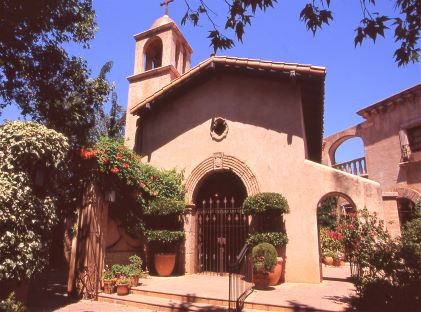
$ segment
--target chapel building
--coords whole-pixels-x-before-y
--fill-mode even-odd
[[[220,56],[213,56],[190,69],[192,49],[172,19],[165,15],[153,23],[150,29],[134,36],[136,43],[133,75],[129,77],[129,92],[126,122],[125,144],[141,156],[143,162],[167,169],[177,168],[184,171],[188,213],[185,224],[186,239],[184,247],[180,254],[182,271],[188,274],[219,268],[211,259],[220,259],[220,254],[233,255],[240,250],[246,238],[249,219],[237,220],[240,231],[234,235],[232,230],[224,231],[226,224],[215,224],[215,232],[205,231],[209,209],[230,208],[226,210],[227,218],[239,208],[246,197],[261,192],[280,192],[289,202],[290,213],[284,216],[285,226],[289,239],[285,252],[285,281],[319,283],[322,279],[318,238],[317,211],[320,201],[333,194],[341,194],[355,207],[368,209],[384,218],[381,188],[377,182],[321,164],[322,158],[324,95],[326,68],[318,66]],[[230,256],[223,261],[233,260]]]

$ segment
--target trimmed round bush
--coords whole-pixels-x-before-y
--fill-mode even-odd
[[[274,246],[268,243],[261,243],[252,248],[252,252],[253,270],[257,273],[267,273],[273,271],[277,263],[277,254],[276,250]]]
[[[144,208],[144,214],[147,215],[158,216],[183,214],[185,210],[185,205],[184,201],[168,198],[157,198],[152,200],[149,205]]]
[[[249,245],[253,246],[257,245],[261,243],[268,243],[276,247],[286,245],[288,242],[288,238],[286,233],[280,232],[265,232],[261,233],[249,234],[247,241]]]
[[[246,198],[243,204],[243,208],[245,213],[249,215],[254,215],[264,213],[270,210],[278,211],[281,213],[289,213],[289,208],[287,200],[279,193],[263,192]]]

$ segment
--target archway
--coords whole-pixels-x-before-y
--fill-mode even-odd
[[[144,50],[144,70],[146,71],[154,69],[162,66],[162,62],[163,46],[162,40],[158,37],[154,37],[149,40],[146,44]]]
[[[367,177],[367,167],[365,158],[365,154],[364,143],[361,137],[356,136],[345,138],[338,143],[332,151],[332,161],[333,167],[359,176]]]
[[[332,265],[339,266],[349,265],[345,263],[346,259],[345,248],[341,240],[341,234],[339,228],[341,221],[345,218],[353,218],[356,211],[356,205],[348,195],[337,192],[332,192],[323,196],[318,203],[317,208],[317,220],[320,267],[320,279],[329,278],[345,278],[349,276],[350,270],[345,269],[339,270],[332,269]],[[331,260],[327,257],[336,258],[335,263],[331,263]]]
[[[229,264],[233,262],[243,246],[248,234],[248,217],[242,213],[242,204],[247,195],[246,187],[242,181],[236,174],[229,170],[218,170],[210,173],[204,177],[199,182],[197,187],[195,203],[197,208],[197,224],[198,272],[227,272]]]

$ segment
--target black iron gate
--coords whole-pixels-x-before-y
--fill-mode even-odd
[[[222,200],[210,198],[208,201],[202,201],[202,207],[198,208],[197,214],[198,236],[198,272],[213,272],[224,273],[228,272],[229,264],[234,262],[245,242],[248,234],[248,218],[243,212],[241,207],[237,207],[233,196],[229,201],[226,197]]]

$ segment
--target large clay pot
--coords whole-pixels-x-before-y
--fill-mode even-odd
[[[270,285],[269,284],[269,273],[257,273],[253,272],[253,278],[254,288],[257,289],[263,290],[267,289]]]
[[[164,253],[158,253],[160,254],[155,254],[154,258],[154,262],[156,273],[160,276],[166,277],[171,275],[175,267],[176,259],[176,254],[174,253],[168,253],[162,254]]]
[[[329,256],[324,256],[322,261],[324,261],[322,262],[326,265],[333,265],[334,260],[333,257]]]
[[[268,274],[269,282],[269,286],[274,286],[278,284],[279,284],[282,273],[283,265],[283,258],[281,257],[277,257],[278,261],[273,271],[269,273]]]

